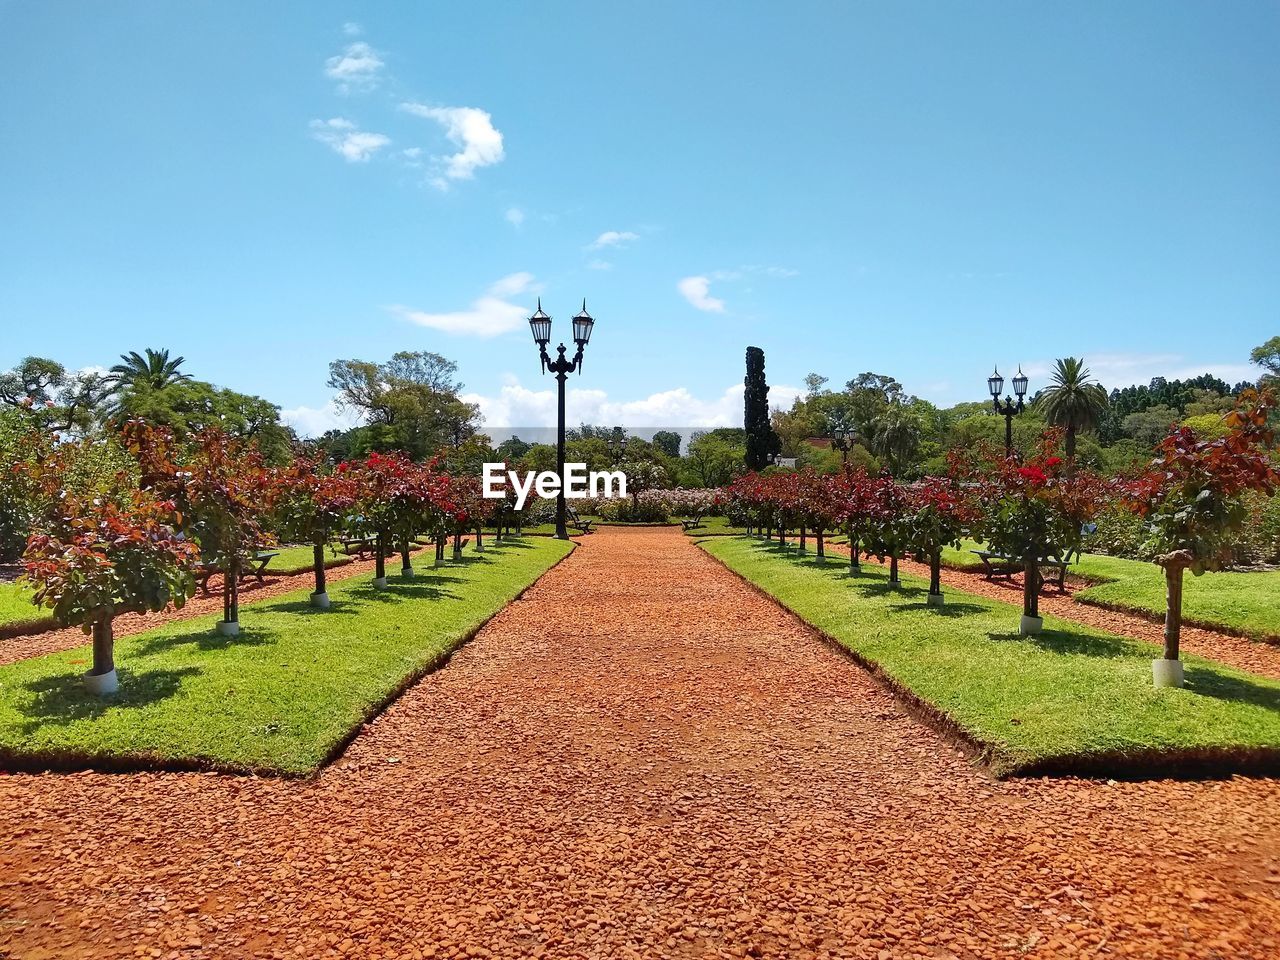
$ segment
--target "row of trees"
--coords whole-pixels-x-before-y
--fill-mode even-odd
[[[66,479],[100,464],[92,439],[60,442],[40,431],[28,435],[30,452],[13,475],[39,508],[23,557],[27,577],[35,586],[35,603],[51,608],[60,623],[80,625],[93,637],[93,665],[85,681],[100,693],[116,687],[112,622],[117,615],[181,608],[193,593],[202,566],[223,572],[223,618],[218,631],[231,636],[239,632],[239,584],[241,571],[257,551],[280,537],[313,545],[315,585],[312,605],[329,608],[325,579],[326,546],[338,536],[373,540],[376,588],[386,587],[386,559],[399,551],[404,576],[412,576],[410,553],[421,540],[435,545],[438,564],[451,535],[457,551],[462,533],[474,529],[480,550],[483,523],[502,525],[511,519],[511,500],[483,499],[478,477],[450,475],[435,461],[416,463],[403,454],[375,454],[331,466],[308,456],[272,466],[254,445],[216,428],[205,428],[182,441],[169,429],[133,419],[122,426],[119,441],[123,453],[114,468],[69,487]]]
[[[885,472],[874,474],[854,465],[830,476],[807,469],[792,473],[747,474],[722,491],[723,508],[735,522],[785,543],[788,530],[797,531],[802,550],[810,534],[816,537],[818,555],[824,554],[823,534],[838,530],[848,535],[852,571],[860,570],[860,551],[889,562],[889,584],[898,584],[898,559],[912,555],[930,564],[929,603],[941,604],[941,552],[967,536],[986,542],[992,551],[1020,561],[1024,571],[1023,633],[1037,633],[1041,625],[1038,609],[1042,562],[1079,549],[1088,522],[1107,505],[1120,504],[1141,516],[1151,548],[1166,576],[1168,602],[1163,660],[1155,663],[1156,682],[1181,685],[1179,650],[1183,575],[1222,569],[1231,562],[1233,541],[1246,521],[1243,497],[1252,491],[1274,496],[1280,477],[1269,455],[1276,438],[1268,422],[1277,405],[1274,393],[1245,389],[1217,435],[1204,437],[1188,426],[1174,426],[1156,447],[1156,457],[1141,471],[1110,479],[1057,453],[1066,431],[1046,431],[1034,455],[1021,459],[983,445],[970,454],[952,453],[946,474],[904,484]]]

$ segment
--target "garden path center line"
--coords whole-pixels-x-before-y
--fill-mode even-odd
[[[922,949],[933,957],[1063,957],[1079,951],[1152,957],[1280,956],[1280,780],[1240,778],[1211,782],[992,781],[901,708],[867,673],[701,551],[676,528],[602,528],[498,616],[442,670],[419,682],[361,734],[338,762],[306,782],[199,774],[0,775],[0,957],[124,957],[151,950],[186,958],[315,957],[896,957]]]

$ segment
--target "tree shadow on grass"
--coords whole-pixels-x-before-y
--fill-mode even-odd
[[[1103,659],[1121,659],[1133,657],[1138,652],[1139,642],[1127,639],[1060,629],[1050,629],[1036,635],[1024,635],[1019,632],[990,632],[986,635],[991,641],[1026,643],[1054,653],[1066,655],[1093,657]]]
[[[1280,688],[1266,686],[1242,677],[1228,675],[1193,664],[1186,672],[1186,690],[1196,694],[1235,703],[1247,703],[1261,707],[1271,712],[1280,713]]]
[[[212,627],[199,628],[172,635],[165,635],[136,640],[131,645],[133,649],[132,655],[150,655],[188,645],[199,652],[216,652],[239,647],[255,647],[276,644],[279,632],[255,627],[251,621],[241,623],[241,632],[235,636],[227,636],[219,633]],[[256,611],[266,607],[255,607]]]
[[[920,610],[929,612],[937,616],[955,618],[974,614],[987,612],[987,608],[977,604],[964,602],[948,602],[941,606],[932,606],[925,602],[912,602],[900,603],[891,605],[891,610],[898,611]]]
[[[113,696],[99,697],[87,691],[79,671],[62,672],[33,680],[22,686],[33,696],[17,709],[29,719],[23,725],[23,733],[30,736],[47,724],[64,725],[87,719],[95,720],[110,712],[148,706],[176,695],[184,679],[201,672],[196,666],[173,669],[138,671],[120,669],[119,692]]]

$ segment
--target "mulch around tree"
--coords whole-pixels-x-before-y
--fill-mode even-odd
[[[672,957],[1012,957],[1273,958],[1280,954],[1280,780],[1238,778],[1216,782],[992,781],[905,712],[871,677],[673,530],[609,528],[590,538],[492,622],[442,670],[419,683],[362,733],[339,761],[308,782],[199,774],[0,776],[0,957],[49,958],[152,956],[177,958]]]

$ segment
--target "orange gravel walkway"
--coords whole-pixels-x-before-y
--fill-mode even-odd
[[[605,528],[498,617],[443,670],[414,687],[358,738],[340,761],[310,782],[286,782],[207,775],[10,775],[0,783],[0,957],[154,956],[179,958],[360,957],[1046,957],[1093,956],[1267,958],[1280,957],[1280,781],[1239,779],[1215,783],[991,782],[905,713],[863,672],[708,557],[677,530]]]

